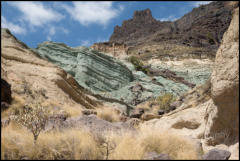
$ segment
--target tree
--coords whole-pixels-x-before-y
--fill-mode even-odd
[[[48,110],[42,106],[38,103],[33,107],[25,106],[23,106],[25,107],[21,110],[19,116],[18,114],[15,120],[16,121],[22,125],[26,127],[32,132],[34,138],[34,142],[36,145],[36,142],[41,131],[45,129],[45,126],[47,122],[48,118]]]

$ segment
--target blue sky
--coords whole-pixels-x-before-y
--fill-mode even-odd
[[[1,27],[10,29],[10,30],[17,38],[25,43],[30,47],[35,48],[40,42],[49,41],[62,42],[72,47],[83,46],[89,46],[96,42],[108,41],[116,25],[121,26],[123,20],[131,19],[135,10],[142,10],[148,8],[152,11],[152,14],[155,19],[162,21],[170,20],[170,22],[179,18],[201,4],[206,4],[211,1],[168,1],[154,1],[150,2],[138,1],[104,1],[100,2],[86,1],[85,2],[77,1],[72,2],[68,1],[51,2],[45,1],[29,1],[25,2],[1,1]]]

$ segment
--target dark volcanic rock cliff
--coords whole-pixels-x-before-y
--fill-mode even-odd
[[[110,42],[114,42],[125,43],[129,46],[149,42],[159,43],[160,42],[165,42],[177,44],[181,44],[189,46],[200,47],[210,47],[214,49],[218,47],[223,35],[230,23],[232,14],[232,10],[237,4],[238,6],[237,2],[228,2],[220,1],[218,2],[213,2],[207,5],[203,5],[197,8],[195,8],[189,13],[185,15],[181,18],[173,22],[168,21],[164,22],[158,21],[153,18],[150,10],[148,9],[141,11],[135,11],[133,18],[128,20],[124,21],[121,27],[117,26],[114,29],[114,31],[110,38]]]
[[[132,19],[131,19],[124,21],[123,22],[121,27],[117,26],[114,28],[114,32],[111,37],[110,40],[112,42],[118,42],[120,43],[127,42],[127,44],[135,43],[136,39],[139,39],[145,37],[158,31],[160,27],[161,28],[166,28],[170,27],[171,23],[169,22],[162,22],[158,21],[152,17],[152,15],[150,9],[145,9],[147,10],[139,11],[135,11]]]

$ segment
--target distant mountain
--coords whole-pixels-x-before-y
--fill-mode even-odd
[[[232,11],[234,6],[238,5],[238,2],[220,1],[218,2],[212,2],[206,5],[202,5],[198,8],[194,8],[190,13],[186,14],[181,18],[173,22],[169,21],[163,22],[157,20],[153,18],[150,9],[146,9],[141,11],[135,11],[132,19],[127,20],[122,22],[122,26],[116,26],[113,33],[110,38],[109,42],[125,43],[128,46],[135,46],[139,44],[168,42],[167,43],[190,46],[195,47],[207,47],[213,49],[217,49],[221,41],[223,35],[230,23],[232,16]]]

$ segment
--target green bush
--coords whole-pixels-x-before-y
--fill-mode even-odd
[[[208,32],[207,36],[208,40],[208,41],[210,44],[214,44],[215,43],[212,33]]]
[[[135,70],[144,72],[146,75],[148,72],[148,71],[145,67],[144,69],[144,65],[142,61],[138,58],[134,56],[132,56],[128,58],[128,61],[132,63],[134,65],[135,69]]]
[[[158,104],[160,109],[167,110],[169,110],[170,106],[170,104],[176,100],[176,98],[173,94],[169,93],[166,93],[162,95],[157,97],[156,100],[157,104]]]

